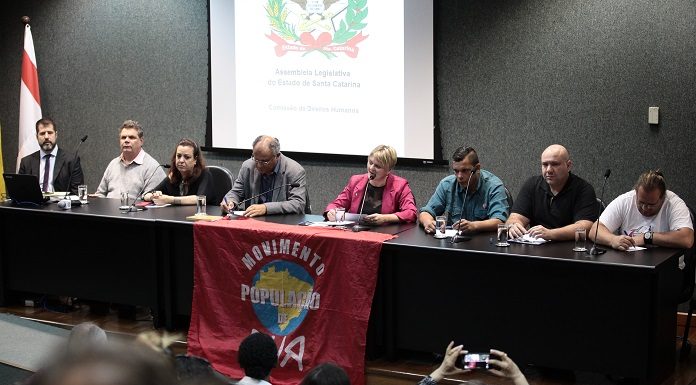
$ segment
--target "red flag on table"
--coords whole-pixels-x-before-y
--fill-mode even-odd
[[[260,331],[272,336],[278,348],[278,366],[271,373],[270,382],[275,385],[297,384],[310,369],[323,362],[334,362],[346,370],[353,385],[365,384],[364,372],[366,333],[376,281],[382,243],[393,235],[366,232],[356,233],[327,228],[291,226],[253,220],[234,220],[209,223],[195,223],[194,228],[194,288],[191,320],[188,338],[188,353],[205,357],[218,370],[234,379],[245,376],[237,362],[238,345],[251,332]]]
[[[19,170],[20,162],[23,157],[40,150],[36,138],[35,124],[42,116],[40,100],[37,64],[31,30],[29,24],[25,24],[24,47],[22,61],[20,96],[19,131],[18,140],[19,145],[16,166],[17,171]]]

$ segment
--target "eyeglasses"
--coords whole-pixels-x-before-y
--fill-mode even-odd
[[[652,204],[648,204],[643,202],[637,202],[638,209],[639,208],[640,208],[644,210],[651,210],[660,206],[662,202],[662,198],[660,198],[657,202]]]
[[[474,168],[468,168],[470,169],[465,169],[453,170],[453,172],[455,175],[460,174],[466,175],[474,170]]]
[[[269,164],[273,161],[273,159],[267,160],[259,160],[252,156],[252,158],[256,164],[261,166],[265,166]]]
[[[653,204],[648,204],[640,202],[637,203],[637,206],[642,209],[645,210],[650,210],[659,206],[660,204],[659,200],[657,203]]]

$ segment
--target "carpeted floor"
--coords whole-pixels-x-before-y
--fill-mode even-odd
[[[68,336],[69,331],[67,330],[42,324],[37,322],[26,320],[10,314],[0,314],[0,362],[8,364],[24,370],[33,371],[37,370]]]

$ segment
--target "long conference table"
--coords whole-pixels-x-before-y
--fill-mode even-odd
[[[495,246],[491,234],[474,235],[471,241],[452,244],[447,240],[434,239],[412,224],[387,226],[371,230],[398,235],[382,246],[378,283],[373,302],[368,341],[368,354],[397,359],[406,355],[442,353],[451,339],[473,352],[495,348],[506,351],[520,364],[603,373],[636,379],[645,384],[659,384],[675,370],[676,295],[681,276],[678,267],[679,249],[656,248],[630,253],[611,251],[597,257],[572,251],[572,243],[552,242],[537,246],[516,244],[503,248]],[[17,208],[6,202],[0,204],[0,302],[4,304],[17,293],[67,295],[82,299],[151,307],[156,325],[171,328],[186,323],[191,310],[193,279],[193,224],[184,218],[194,213],[196,207],[180,206],[125,213],[118,210],[119,200],[90,198],[90,204],[64,211],[53,204],[35,208]],[[305,220],[320,220],[319,216],[291,215],[256,218],[260,220],[295,225]],[[218,213],[220,209],[209,207],[209,213]]]

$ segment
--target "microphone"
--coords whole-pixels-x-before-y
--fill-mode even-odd
[[[157,173],[158,169],[157,167],[150,176],[146,180],[142,188],[139,193],[135,196],[132,204],[125,209],[121,207],[122,213],[128,213],[139,210],[135,206],[138,200],[144,192],[151,179]],[[161,164],[157,166],[167,169],[171,167],[169,164]],[[141,210],[145,210],[144,206]]]
[[[368,182],[366,185],[365,191],[364,192],[360,210],[359,213],[359,217],[361,221],[362,219],[362,214],[366,197],[366,194],[369,187],[370,186],[369,181],[373,180],[376,176],[374,174],[370,174],[368,178]],[[370,227],[365,225],[360,225],[358,221],[358,224],[356,224],[350,229],[354,232],[364,231],[370,229]]]
[[[71,193],[72,170],[68,170],[69,176],[67,187],[66,195],[65,195],[64,199],[69,200],[69,196]],[[87,139],[89,135],[85,135],[85,136],[81,138],[79,142],[73,157],[73,165],[75,161],[76,161],[80,147]],[[79,197],[75,200],[72,200],[72,205],[76,206],[80,206],[81,204]],[[64,207],[59,205],[59,207],[66,209],[71,207]]]
[[[294,182],[296,183],[289,183],[278,186],[263,192],[255,195],[249,198],[243,200],[236,204],[235,203],[235,208],[238,207],[244,203],[248,202],[268,193],[282,188],[285,187],[290,187],[295,188],[300,187],[300,183]]]
[[[460,220],[463,219],[464,210],[469,188],[470,182],[472,177],[474,173],[479,170],[473,170],[470,174],[467,183],[463,200],[462,207],[460,213]],[[457,233],[451,238],[450,243],[456,243],[464,241],[468,241],[472,238],[463,234],[460,228]]]
[[[602,188],[598,210],[599,211],[598,216],[597,224],[592,246],[590,250],[587,251],[588,254],[593,255],[600,255],[606,252],[606,249],[599,248],[596,244],[597,240],[599,224],[599,216],[601,213],[601,207],[603,203],[603,197],[607,180],[611,174],[611,170],[607,169],[604,174],[604,179],[603,183]]]

